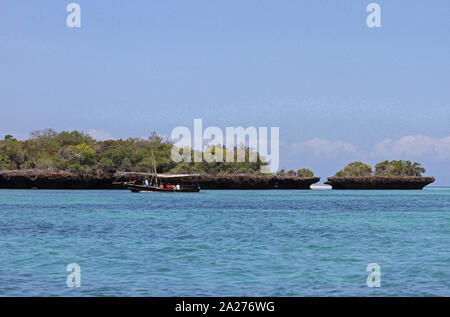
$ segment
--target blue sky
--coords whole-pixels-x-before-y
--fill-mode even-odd
[[[310,167],[323,179],[330,176],[350,161],[360,159],[372,164],[385,159],[409,159],[422,162],[429,174],[438,177],[437,185],[450,185],[450,88],[450,1],[380,1],[382,28],[367,28],[365,7],[372,1],[352,0],[233,1],[78,1],[82,10],[82,27],[70,29],[65,25],[67,1],[16,1],[0,2],[0,135],[8,133],[23,136],[34,130],[51,127],[57,130],[76,129],[119,138],[147,136],[153,131],[169,135],[175,126],[193,127],[193,118],[202,118],[204,126],[280,126],[280,167],[289,168]]]

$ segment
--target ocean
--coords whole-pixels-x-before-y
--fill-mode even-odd
[[[450,296],[450,188],[426,188],[421,191],[412,191],[250,190],[203,190],[199,193],[134,193],[120,190],[0,190],[0,296]],[[367,287],[368,266],[375,262],[380,268],[379,287]],[[78,263],[80,287],[69,287],[67,265]]]

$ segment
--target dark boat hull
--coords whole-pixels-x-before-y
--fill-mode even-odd
[[[163,188],[158,187],[150,186],[147,187],[143,185],[127,185],[127,188],[133,192],[169,192],[173,193],[186,192],[199,192],[200,188],[197,186],[184,186],[179,189],[180,190]]]

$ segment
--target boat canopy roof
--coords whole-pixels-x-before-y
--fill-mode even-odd
[[[116,174],[123,176],[130,175],[149,176],[154,176],[160,178],[173,178],[192,177],[197,177],[201,175],[202,174],[168,174],[150,173],[132,172],[117,172]]]

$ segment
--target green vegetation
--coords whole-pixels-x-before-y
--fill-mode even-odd
[[[372,173],[372,169],[370,166],[358,161],[350,163],[345,167],[345,168],[337,173],[336,172],[336,176],[341,177],[357,177],[370,176]]]
[[[287,173],[288,176],[296,176],[296,172],[293,170],[289,170]]]
[[[421,165],[420,163],[408,161],[401,160],[387,161],[388,160],[376,164],[375,168],[375,172],[373,172],[371,167],[361,162],[353,162],[349,164],[342,170],[338,172],[335,176],[340,177],[355,177],[374,176],[397,177],[420,176],[425,173],[425,169]]]
[[[192,163],[186,162],[175,163],[171,158],[172,142],[154,133],[147,139],[131,138],[124,140],[115,140],[97,141],[88,135],[78,131],[69,132],[65,131],[58,133],[51,129],[33,132],[29,140],[19,141],[9,134],[0,141],[0,170],[41,169],[56,171],[69,171],[79,174],[117,172],[149,172],[153,171],[152,152],[154,152],[158,173],[190,173],[213,174],[259,174],[261,167],[268,164],[257,153],[257,162],[248,162],[251,150],[246,147],[245,152],[246,158],[245,162],[230,163],[226,162],[193,162],[194,151],[191,151]],[[219,150],[223,150],[223,157],[226,157],[227,149],[220,147],[210,149],[212,154]],[[234,152],[235,158],[237,157],[237,151]]]
[[[314,173],[311,170],[304,168],[300,169],[298,169],[296,173],[297,176],[300,177],[314,177]]]
[[[286,173],[284,169],[280,169],[277,173],[278,176],[287,176],[306,177],[304,178],[310,177],[314,177],[314,173],[311,170],[304,168],[300,169],[296,170],[298,171],[290,170],[287,172]]]
[[[380,176],[390,176],[394,177],[411,176],[421,176],[426,170],[422,167],[420,163],[414,162],[413,164],[410,160],[405,161],[401,160],[387,161],[388,160],[376,164],[375,169],[375,175]]]

